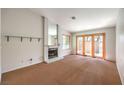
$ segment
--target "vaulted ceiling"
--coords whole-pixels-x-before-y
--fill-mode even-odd
[[[106,27],[112,27],[116,25],[116,20],[118,12],[119,9],[113,8],[34,8],[36,9],[31,9],[31,10],[36,12],[46,17],[51,21],[54,23],[59,24],[61,28],[62,28],[68,31],[73,32],[82,31],[92,29],[94,29]],[[77,19],[72,19],[72,17],[74,17]]]

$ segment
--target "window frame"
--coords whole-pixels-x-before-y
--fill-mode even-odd
[[[62,50],[69,50],[71,47],[71,37],[72,36],[63,34],[62,37]],[[69,48],[64,49],[63,46],[63,36],[69,37],[69,42],[68,45],[69,43]]]

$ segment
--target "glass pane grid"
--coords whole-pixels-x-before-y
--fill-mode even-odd
[[[95,56],[100,57],[104,56],[103,55],[103,39],[102,35],[98,35],[100,36],[96,36],[94,37],[95,45]]]
[[[91,55],[92,45],[92,37],[90,36],[86,36],[85,39],[85,55],[87,55],[91,56],[92,54]]]
[[[69,36],[67,36],[63,35],[63,42],[62,49],[69,49],[70,46],[69,41],[70,43],[69,39]]]
[[[80,54],[84,54],[82,53],[83,51],[83,37],[78,37],[77,40],[77,53]]]

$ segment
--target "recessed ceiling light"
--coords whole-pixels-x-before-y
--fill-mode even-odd
[[[74,20],[77,18],[74,16],[72,16],[71,19]]]

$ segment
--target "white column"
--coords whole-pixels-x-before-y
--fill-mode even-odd
[[[43,21],[44,19],[44,61],[47,62],[48,62],[48,19],[44,17]]]

